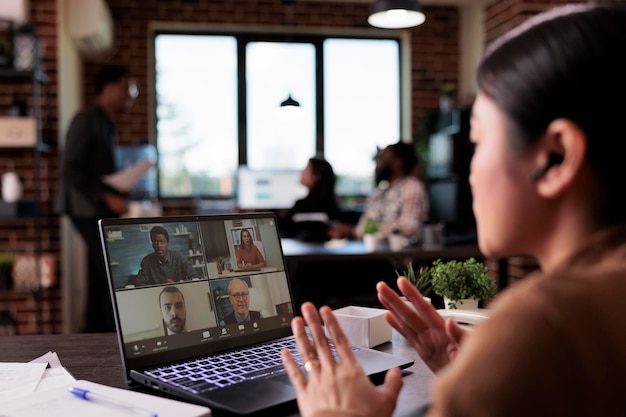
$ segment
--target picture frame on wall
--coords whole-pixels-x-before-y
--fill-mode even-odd
[[[12,60],[13,51],[12,53],[13,45],[13,22],[10,20],[0,19],[0,68],[8,68],[12,67],[13,59]]]

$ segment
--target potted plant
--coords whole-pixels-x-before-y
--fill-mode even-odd
[[[451,111],[454,106],[454,96],[456,93],[456,84],[452,82],[447,82],[442,85],[441,89],[440,100],[440,111],[445,113]]]
[[[363,232],[363,240],[365,247],[366,251],[370,252],[374,252],[378,248],[379,240],[379,231],[380,221],[372,219],[368,219],[365,224]]]
[[[408,243],[408,239],[404,236],[399,228],[395,228],[389,236],[388,241],[389,239],[389,246],[392,251],[399,251],[405,248]]]
[[[397,269],[395,272],[398,277],[403,276],[417,289],[424,298],[430,302],[432,300],[427,296],[432,289],[432,280],[430,271],[430,267],[421,267],[417,274],[414,269],[412,263],[409,262],[405,270],[401,274]],[[405,301],[409,301],[405,299]]]
[[[495,296],[497,289],[495,282],[492,278],[488,276],[488,269],[482,262],[478,262],[474,258],[470,258],[465,261],[459,261],[453,260],[444,263],[439,259],[434,262],[430,270],[432,286],[434,293],[444,298],[445,307],[450,309],[461,308],[477,308],[479,301],[489,299]]]

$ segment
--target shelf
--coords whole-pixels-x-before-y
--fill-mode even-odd
[[[21,218],[34,218],[37,214],[37,203],[34,201],[20,201],[11,203],[4,202],[0,202],[0,219]]]
[[[26,79],[31,79],[33,78],[42,83],[46,85],[49,81],[48,76],[40,70],[32,71],[28,71],[18,70],[11,68],[0,68],[0,78]]]

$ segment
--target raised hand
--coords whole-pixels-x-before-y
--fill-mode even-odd
[[[430,302],[426,301],[415,287],[404,277],[400,277],[397,281],[398,287],[404,296],[412,303],[413,307],[406,304],[396,292],[383,282],[379,282],[376,287],[378,292],[378,299],[389,311],[385,316],[389,324],[407,339],[416,350],[422,359],[429,367],[435,373],[456,357],[459,345],[464,332],[452,319],[445,321],[436,311]]]
[[[365,417],[370,416],[383,417],[392,415],[402,384],[402,374],[398,367],[387,372],[382,389],[377,389],[363,370],[353,353],[349,342],[332,311],[329,307],[322,307],[318,313],[313,303],[304,303],[301,308],[303,317],[293,318],[291,325],[308,376],[300,369],[288,349],[281,351],[282,360],[297,393],[297,400],[300,412],[303,417],[311,417],[318,413],[326,413],[340,416],[344,415]],[[322,326],[323,319],[335,346],[338,358],[336,360],[331,351]],[[305,329],[305,322],[308,326],[313,342],[308,339]]]

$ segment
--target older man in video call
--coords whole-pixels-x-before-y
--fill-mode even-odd
[[[262,317],[261,313],[257,311],[253,311],[249,310],[250,295],[248,286],[246,282],[240,279],[234,279],[229,282],[228,289],[229,299],[234,311],[230,314],[224,317],[220,324],[221,325],[234,324],[246,321],[261,319]]]

